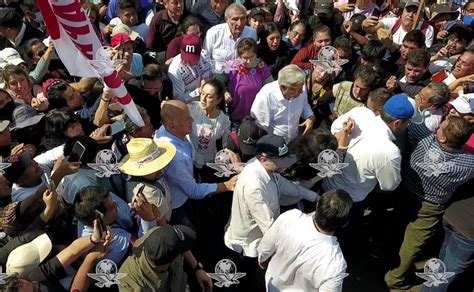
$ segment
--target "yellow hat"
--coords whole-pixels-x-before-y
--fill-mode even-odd
[[[122,165],[120,169],[123,173],[135,176],[144,176],[158,171],[166,167],[172,160],[176,153],[176,148],[172,143],[163,141],[155,141],[150,138],[132,138],[130,142],[127,145],[128,154],[120,161]]]

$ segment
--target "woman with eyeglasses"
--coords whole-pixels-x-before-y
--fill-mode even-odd
[[[247,38],[240,41],[237,47],[238,60],[229,68],[229,72],[219,76],[220,79],[225,81],[228,86],[228,92],[226,92],[226,102],[228,105],[229,116],[232,123],[232,128],[237,129],[244,117],[249,116],[252,105],[256,95],[265,84],[274,81],[270,69],[262,60],[257,57],[258,46],[255,40]]]
[[[258,54],[265,63],[269,68],[271,72],[274,79],[277,79],[279,70],[290,63],[291,60],[289,55],[287,43],[283,42],[282,41],[281,31],[278,27],[274,22],[270,22],[265,24],[263,28],[259,34],[260,44],[259,42]]]
[[[289,53],[290,59],[293,59],[296,54],[303,46],[303,42],[305,38],[306,34],[306,28],[304,23],[300,21],[294,21],[290,26],[287,35],[283,36],[282,41],[286,43],[287,44]]]

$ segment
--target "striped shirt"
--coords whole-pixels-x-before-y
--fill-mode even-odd
[[[405,187],[418,197],[423,200],[436,204],[444,204],[450,201],[453,194],[458,187],[474,177],[474,155],[460,151],[450,151],[443,148],[438,141],[436,136],[423,124],[418,125],[416,124],[410,124],[408,128],[409,141],[412,152],[409,160],[405,161],[402,168],[402,176]]]

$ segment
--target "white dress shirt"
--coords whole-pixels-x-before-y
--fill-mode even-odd
[[[309,200],[315,201],[316,197],[316,193],[297,186],[288,180],[277,174],[269,175],[265,168],[261,165],[260,161],[254,158],[248,162],[244,169],[240,174],[234,190],[231,213],[230,219],[226,227],[225,236],[224,240],[227,247],[248,257],[257,257],[257,247],[263,235],[269,229],[271,225],[280,214],[280,203],[279,198],[282,192],[289,190],[295,190],[295,187],[301,190]],[[290,197],[293,194],[285,194]]]
[[[258,256],[259,262],[264,262],[270,259],[265,275],[267,291],[317,291],[332,292],[341,291],[347,265],[337,240],[334,236],[322,234],[316,228],[313,222],[312,214],[305,214],[295,209],[286,212],[279,217],[263,237],[258,248]]]
[[[342,173],[330,177],[324,178],[322,186],[325,191],[332,190],[338,188],[346,190],[351,196],[354,202],[358,202],[364,200],[367,196],[375,187],[379,183],[381,190],[391,191],[395,189],[399,184],[401,180],[401,156],[399,148],[392,142],[395,138],[391,131],[382,119],[367,108],[363,107],[357,107],[335,120],[331,127],[331,132],[334,134],[342,130],[343,124],[349,117],[355,120],[356,128],[349,136],[349,140],[348,149],[344,159],[348,166],[342,169]]]
[[[236,58],[236,48],[239,41],[245,38],[251,38],[257,41],[257,35],[255,30],[249,26],[245,26],[239,38],[234,39],[232,35],[228,23],[222,23],[212,27],[207,31],[203,46],[203,49],[207,51],[210,58],[214,63],[214,71],[217,73],[222,73],[224,68],[224,63]]]
[[[304,119],[314,115],[312,109],[308,102],[306,87],[298,97],[288,100],[283,97],[278,81],[274,81],[266,85],[265,84],[259,92],[258,92],[251,108],[251,116],[255,118],[258,125],[262,127],[269,134],[274,134],[283,137],[287,143],[297,137],[300,117]]]

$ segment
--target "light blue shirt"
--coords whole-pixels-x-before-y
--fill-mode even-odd
[[[110,259],[119,266],[126,258],[128,254],[131,236],[131,234],[129,231],[132,227],[131,214],[131,210],[126,202],[119,197],[112,193],[110,193],[112,198],[117,204],[117,218],[114,224],[110,226],[114,235],[114,239],[107,247],[110,251],[104,258]],[[83,237],[86,236],[90,236],[93,232],[93,228],[89,226],[86,226],[79,222],[78,225],[79,236]]]
[[[175,156],[165,170],[164,177],[171,190],[172,198],[172,208],[175,209],[181,207],[186,202],[188,198],[197,199],[203,199],[208,194],[217,191],[217,184],[197,183],[194,178],[193,171],[192,144],[187,140],[182,140],[171,134],[162,126],[155,132],[155,139],[171,142],[176,148],[176,154]]]

